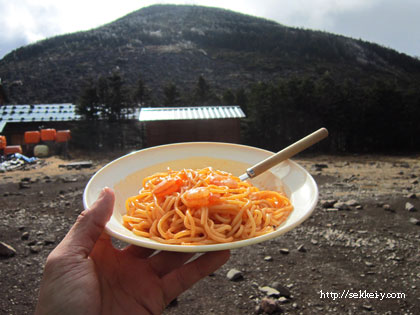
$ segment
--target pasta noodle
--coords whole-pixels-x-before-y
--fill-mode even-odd
[[[247,181],[243,181],[229,173],[208,168],[194,170],[186,169],[175,171],[169,169],[165,172],[157,173],[145,178],[138,195],[130,197],[126,200],[126,206],[127,214],[123,216],[123,225],[137,235],[150,238],[162,243],[184,245],[197,245],[223,243],[236,241],[251,238],[271,232],[284,222],[292,211],[293,207],[290,201],[284,194],[274,191],[260,190]]]

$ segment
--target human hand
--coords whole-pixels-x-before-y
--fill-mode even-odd
[[[171,301],[198,281],[222,266],[229,259],[229,251],[209,252],[192,261],[185,264],[195,254],[170,252],[160,252],[152,256],[154,250],[130,245],[121,250],[114,248],[109,237],[103,230],[112,213],[115,198],[112,189],[105,188],[91,208],[82,212],[74,225],[62,241],[48,256],[40,289],[39,298],[35,314],[160,314]]]

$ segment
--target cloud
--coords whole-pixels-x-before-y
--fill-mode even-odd
[[[56,23],[52,23],[51,17],[55,16],[56,12],[55,8],[49,5],[35,5],[30,2],[22,0],[16,0],[14,1],[9,1],[5,4],[2,3],[2,12],[1,25],[8,32],[2,32],[3,36],[7,39],[15,37],[16,35],[25,38],[29,41],[34,41],[45,37],[44,33],[53,33],[59,30]]]
[[[386,47],[415,56],[420,56],[420,20],[417,15],[420,10],[420,2],[416,0],[402,0],[398,1],[390,0],[298,0],[291,1],[283,0],[264,1],[264,6],[255,7],[255,12],[285,25],[325,31],[377,43]]]
[[[56,23],[52,23],[51,18],[56,15],[56,12],[52,6],[46,5],[35,5],[31,2],[23,0],[17,0],[13,1],[0,1],[0,11],[2,12],[2,16],[0,20],[0,29],[4,30],[0,34],[0,58],[6,53],[15,48],[43,39],[49,35],[59,33],[61,30]]]
[[[416,56],[420,56],[420,21],[418,15],[420,11],[420,2],[413,0],[405,0],[402,6],[400,1],[385,0],[367,10],[363,10],[338,14],[334,16],[334,28],[337,33],[343,34],[355,38],[359,38],[380,44],[386,47],[391,48]]]
[[[323,29],[327,27],[333,26],[333,19],[330,17],[342,12],[350,12],[366,10],[383,0],[305,0],[296,0],[292,1],[286,0],[271,0],[267,1],[263,0],[264,5],[260,5],[261,1],[257,2],[254,9],[257,12],[261,15],[277,21],[283,24],[290,26],[302,27],[314,29]]]
[[[37,0],[33,1],[29,0],[0,0],[0,10],[1,14],[0,23],[0,57],[1,58],[12,49],[56,35],[94,28],[112,21],[124,15],[137,9],[141,6],[142,2],[134,0],[114,1],[102,0],[79,0],[67,1],[45,0]]]
[[[7,38],[7,39],[4,38],[2,34],[0,36],[0,42],[2,43],[0,46],[0,59],[5,55],[11,51],[19,47],[23,46],[27,44],[27,39],[23,37],[18,37],[11,39]],[[0,27],[1,29],[1,25],[0,23]]]

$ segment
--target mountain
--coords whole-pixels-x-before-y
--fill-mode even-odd
[[[189,93],[195,87],[198,77],[202,76],[215,92],[220,94],[227,89],[238,89],[260,81],[273,82],[279,79],[303,75],[320,76],[327,72],[337,82],[347,80],[361,85],[376,78],[392,79],[402,85],[420,80],[420,61],[399,52],[371,43],[324,32],[288,27],[272,21],[217,8],[181,5],[154,5],[136,11],[110,23],[92,30],[53,37],[12,51],[0,61],[0,76],[10,104],[75,102],[86,79],[109,75],[117,71],[128,85],[133,85],[140,75],[158,100],[166,83],[174,83],[182,93]]]

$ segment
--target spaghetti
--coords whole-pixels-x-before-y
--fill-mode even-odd
[[[123,216],[123,225],[137,235],[150,238],[162,243],[184,245],[199,245],[231,242],[250,238],[265,234],[273,231],[286,220],[293,209],[292,205],[288,198],[280,192],[260,190],[247,181],[243,181],[229,173],[207,167],[203,169],[174,171],[170,169],[166,172],[157,173],[144,179],[142,187],[137,196],[129,197],[126,201],[127,214]]]

